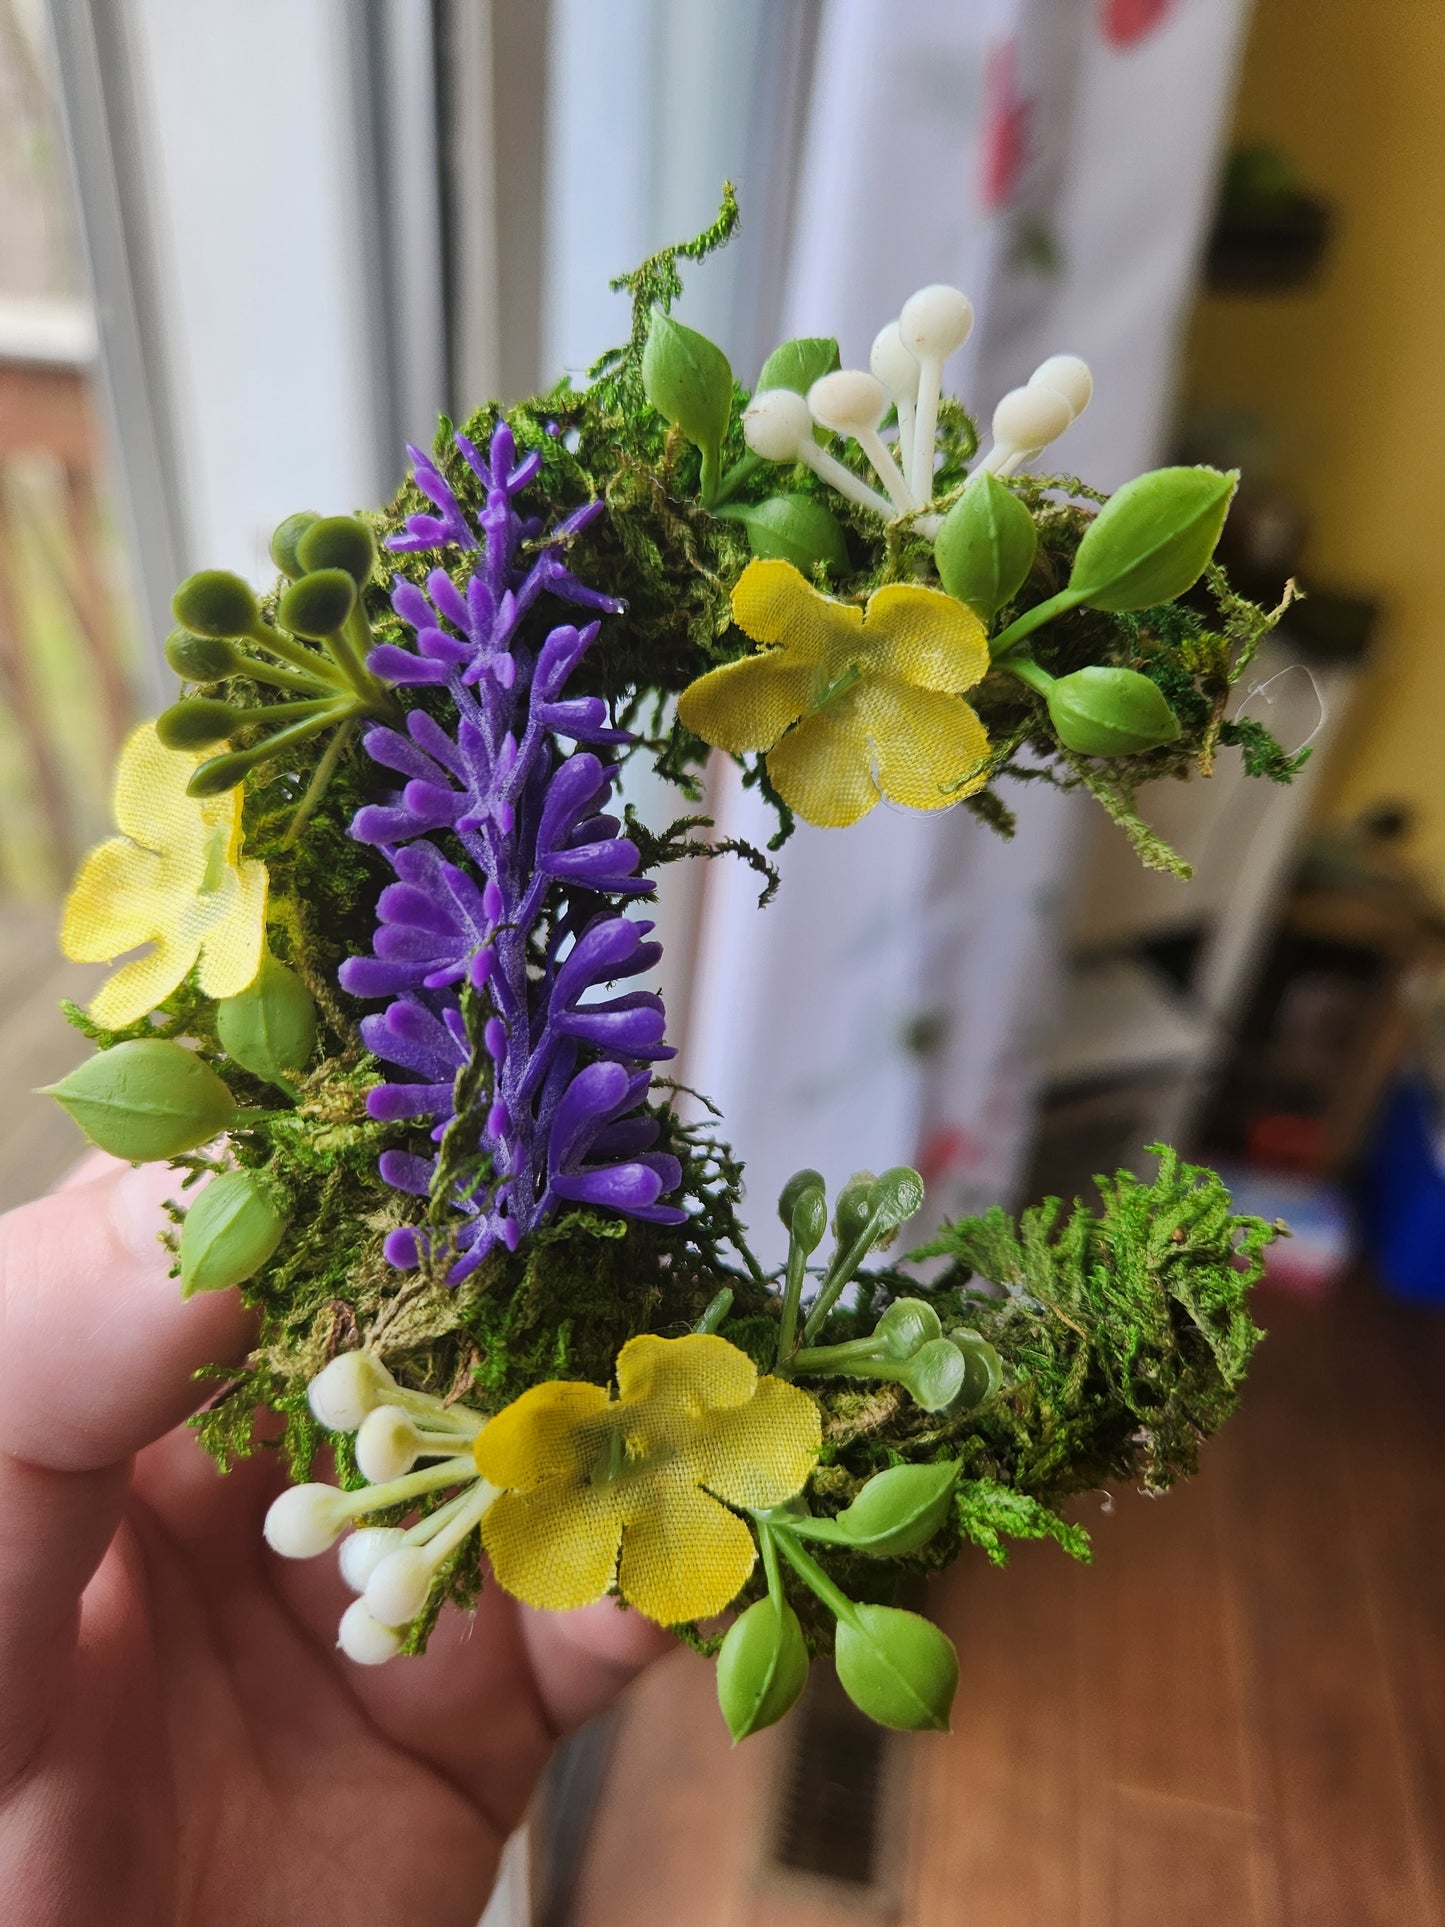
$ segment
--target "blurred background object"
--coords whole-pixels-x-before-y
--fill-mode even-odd
[[[946,1582],[965,1678],[953,1740],[879,1744],[821,1692],[790,1725],[730,1755],[700,1666],[681,1653],[563,1758],[540,1826],[513,1854],[494,1920],[602,1923],[1036,1922],[1401,1923],[1445,1916],[1439,1521],[1445,1280],[1445,828],[1434,452],[1445,443],[1437,322],[1445,302],[1445,164],[1433,135],[1445,73],[1445,9],[1362,9],[1342,0],[369,0],[48,0],[0,0],[0,1082],[0,1204],[53,1180],[77,1146],[62,1114],[23,1095],[83,1054],[54,1009],[91,977],[53,961],[54,909],[78,850],[103,830],[110,755],[130,720],[165,701],[170,590],[203,564],[265,576],[268,532],[285,513],[383,501],[437,415],[574,377],[627,325],[609,276],[709,220],[724,176],[739,184],[743,233],[689,280],[682,316],[720,341],[744,381],[786,333],[837,333],[850,361],[920,282],[951,279],[973,295],[981,323],[949,382],[980,416],[1043,355],[1068,348],[1091,359],[1098,397],[1059,459],[1101,487],[1175,458],[1244,470],[1221,554],[1240,589],[1273,604],[1294,576],[1304,587],[1237,693],[1238,736],[1262,720],[1298,767],[1292,784],[1246,776],[1234,746],[1208,784],[1156,786],[1148,817],[1195,866],[1192,883],[1146,871],[1093,805],[1026,787],[1012,843],[958,811],[926,822],[882,809],[847,835],[803,830],[781,854],[786,888],[766,914],[740,866],[675,865],[663,884],[669,1013],[685,1079],[713,1096],[749,1166],[762,1245],[783,1173],[917,1161],[935,1214],[1080,1188],[1163,1134],[1228,1165],[1247,1207],[1294,1221],[1262,1319],[1273,1330],[1240,1416],[1188,1493],[1086,1512],[1100,1564],[1080,1575],[1051,1547],[1025,1547],[1006,1578],[978,1558]],[[721,767],[709,802],[722,834],[756,827],[747,797]],[[639,772],[631,796],[646,817],[671,815],[670,798]]]

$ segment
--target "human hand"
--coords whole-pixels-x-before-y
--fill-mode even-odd
[[[333,1645],[346,1593],[333,1561],[285,1562],[264,1547],[260,1523],[285,1474],[266,1452],[221,1477],[182,1422],[201,1400],[195,1369],[244,1356],[253,1325],[234,1291],[182,1301],[156,1238],[176,1177],[162,1167],[127,1168],[97,1155],[58,1193],[0,1218],[0,1885],[14,1927],[296,1927],[324,1918],[356,1927],[473,1927],[493,1883],[502,1846],[519,1820],[557,1738],[599,1712],[669,1636],[608,1602],[571,1614],[536,1614],[488,1586],[473,1620],[444,1613],[424,1657],[375,1668],[353,1666]]]

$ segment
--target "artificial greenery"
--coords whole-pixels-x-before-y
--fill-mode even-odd
[[[410,644],[372,558],[430,503],[411,480],[382,514],[284,523],[273,553],[293,583],[257,600],[231,578],[194,578],[177,605],[201,633],[171,643],[171,660],[192,686],[170,724],[191,742],[240,739],[223,772],[244,777],[244,848],[270,872],[266,965],[251,994],[212,1003],[190,975],[153,1016],[112,1031],[70,1012],[103,1053],[165,1044],[232,1103],[228,1168],[200,1148],[216,1117],[175,1138],[177,1269],[188,1291],[238,1284],[260,1319],[255,1353],[219,1384],[195,1426],[219,1465],[279,1444],[300,1479],[329,1442],[344,1485],[361,1482],[349,1445],[324,1433],[307,1407],[307,1385],[327,1362],[362,1345],[406,1387],[493,1413],[550,1378],[609,1383],[619,1349],[635,1335],[718,1331],[767,1372],[803,1380],[823,1411],[823,1448],[800,1511],[756,1521],[764,1555],[725,1675],[734,1731],[752,1730],[797,1688],[799,1646],[841,1637],[860,1699],[892,1723],[934,1723],[947,1666],[891,1599],[902,1575],[939,1568],[969,1544],[1000,1560],[1008,1539],[1049,1537],[1080,1558],[1088,1541],[1063,1510],[1071,1496],[1119,1478],[1160,1490],[1194,1469],[1200,1443],[1227,1417],[1258,1334],[1245,1307],[1274,1226],[1234,1214],[1221,1181],[1159,1146],[1156,1176],[1100,1179],[1100,1201],[961,1220],[890,1268],[864,1268],[922,1201],[916,1173],[859,1174],[832,1204],[833,1256],[813,1263],[830,1213],[818,1174],[803,1171],[782,1201],[792,1249],[782,1278],[766,1277],[747,1244],[739,1159],[654,1083],[659,1154],[677,1158],[691,1215],[675,1226],[571,1207],[451,1283],[444,1223],[457,1181],[480,1183],[472,1145],[493,1095],[483,1051],[460,1071],[429,1202],[419,1206],[379,1176],[382,1153],[435,1151],[422,1124],[374,1120],[366,1099],[383,1078],[336,971],[369,946],[387,862],[349,829],[378,786],[356,725],[392,712],[363,651]],[[626,603],[572,677],[567,695],[601,695],[664,776],[695,797],[707,746],[677,720],[675,698],[703,673],[752,649],[732,621],[730,591],[753,555],[791,560],[829,593],[855,602],[888,584],[938,580],[980,616],[996,661],[969,699],[989,733],[988,782],[967,807],[1007,835],[1003,777],[1088,789],[1155,868],[1186,869],[1139,816],[1137,791],[1157,778],[1209,773],[1221,747],[1239,747],[1249,774],[1286,782],[1299,768],[1258,722],[1225,720],[1228,693],[1276,617],[1238,598],[1212,565],[1187,600],[1169,600],[1204,567],[1229,490],[1191,470],[1153,492],[1197,501],[1203,532],[1173,563],[1115,548],[1096,493],[1061,475],[962,492],[978,437],[957,403],[939,403],[939,546],[905,516],[885,522],[824,484],[814,455],[782,470],[749,450],[740,419],[748,397],[716,349],[666,317],[681,289],[680,266],[725,242],[738,218],[730,189],[714,226],[621,279],[634,304],[629,340],[597,363],[585,390],[562,386],[505,411],[519,454],[540,458],[534,490],[553,522],[596,500],[605,510],[571,535],[566,567]],[[778,878],[762,852],[708,839],[709,819],[687,814],[656,835],[627,816],[644,874],[686,857],[734,854],[755,867],[765,904]],[[406,1638],[419,1647],[445,1597],[469,1602],[481,1581],[474,1535],[452,1557]],[[765,370],[765,386],[794,391],[836,367],[836,343],[784,343]],[[467,517],[482,509],[481,484],[443,421],[434,459]],[[442,563],[464,584],[475,557],[439,549],[391,556],[391,578],[421,587]],[[420,1213],[435,1235],[410,1273],[387,1262],[383,1240]],[[759,756],[743,762],[786,837],[793,820]],[[186,1212],[185,1186],[224,1167],[204,1213]],[[471,442],[486,445],[502,417],[490,404],[464,424]],[[320,679],[324,708],[297,718],[291,699]],[[863,458],[850,443],[827,457],[863,481]],[[413,687],[408,707],[441,716],[443,696]],[[864,1532],[883,1496],[907,1517]],[[470,1032],[478,1029],[474,985],[460,993]]]

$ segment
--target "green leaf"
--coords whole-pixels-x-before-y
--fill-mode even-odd
[[[1218,542],[1238,474],[1205,467],[1170,467],[1146,473],[1118,489],[1090,525],[1077,549],[1068,591],[1090,606],[1108,611],[1135,611],[1180,597],[1201,576]]]
[[[90,1141],[113,1155],[134,1162],[164,1160],[192,1150],[229,1128],[236,1109],[229,1089],[199,1056],[177,1043],[162,1038],[126,1041],[89,1058],[57,1084],[43,1088],[70,1114]]]
[[[933,546],[943,588],[973,609],[987,625],[1015,595],[1029,574],[1037,548],[1037,533],[1032,515],[1022,501],[991,473],[987,473],[970,485],[945,516]]]
[[[786,388],[804,396],[817,379],[842,367],[839,346],[834,338],[803,337],[789,340],[779,345],[768,357],[759,373],[754,392]]]
[[[219,1176],[203,1189],[187,1212],[180,1238],[182,1294],[187,1298],[199,1292],[226,1289],[251,1277],[275,1250],[285,1232],[287,1219],[275,1209],[253,1173],[241,1170]]]
[[[302,1068],[310,1058],[318,1029],[315,1005],[301,978],[266,950],[257,978],[245,991],[217,1003],[217,1038],[227,1055],[245,1070],[274,1081]]]
[[[863,1604],[855,1607],[851,1621],[838,1620],[835,1662],[839,1682],[859,1709],[884,1727],[902,1731],[947,1730],[958,1677],[958,1657],[949,1639],[926,1618],[895,1608]]]
[[[172,605],[174,616],[183,628],[202,636],[227,639],[251,633],[259,621],[259,607],[253,590],[241,577],[229,571],[207,570],[191,575],[176,589]]]
[[[702,452],[703,461],[702,494],[708,500],[717,484],[720,448],[731,415],[733,388],[731,368],[724,353],[707,338],[658,310],[652,316],[642,359],[643,386],[648,402]]]
[[[948,1515],[959,1467],[955,1461],[942,1464],[894,1466],[872,1477],[834,1522],[847,1542],[856,1549],[876,1557],[900,1556],[919,1550],[933,1538]]]
[[[224,701],[204,698],[188,698],[170,706],[157,717],[155,726],[158,739],[169,749],[198,749],[227,739],[247,720],[245,711]]]
[[[1125,668],[1093,665],[1054,680],[1046,695],[1048,714],[1061,743],[1078,754],[1102,756],[1134,755],[1178,740],[1181,726],[1156,683],[1143,674]]]
[[[725,513],[745,528],[753,555],[760,558],[786,560],[810,578],[819,563],[839,577],[848,571],[850,563],[843,527],[824,504],[802,494],[788,494],[769,498],[759,504],[730,507]]]
[[[739,1616],[724,1638],[717,1658],[717,1687],[720,1706],[735,1743],[778,1721],[793,1707],[807,1683],[809,1662],[801,1627],[794,1610],[783,1601],[770,1596],[756,1602]]]

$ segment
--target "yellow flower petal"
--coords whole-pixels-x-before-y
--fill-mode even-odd
[[[956,694],[977,684],[988,671],[990,660],[984,626],[972,609],[943,591],[916,584],[887,584],[868,599],[864,623],[865,638],[880,649],[888,672],[922,689]]]
[[[505,1492],[495,1500],[482,1523],[481,1538],[496,1578],[506,1591],[528,1604],[544,1610],[572,1610],[601,1598],[613,1584],[623,1527],[614,1487],[600,1490],[575,1481],[555,1481],[534,1491]]]
[[[646,1400],[659,1417],[675,1415],[694,1422],[704,1411],[738,1406],[752,1397],[760,1380],[751,1359],[737,1347],[716,1334],[693,1334],[674,1340],[644,1333],[627,1342],[618,1355],[616,1369],[620,1404],[631,1405]]]
[[[153,851],[145,850],[124,838],[112,838],[91,851],[84,859],[63,907],[60,942],[63,954],[74,961],[107,962],[139,944],[152,940],[156,926],[152,906],[170,901],[161,887],[162,861]]]
[[[120,751],[113,810],[123,835],[97,847],[84,861],[63,907],[61,945],[66,955],[78,960],[107,961],[146,943],[156,946],[150,955],[129,962],[107,982],[90,1007],[95,1021],[117,1029],[139,1020],[176,988],[200,958],[199,982],[204,994],[217,998],[238,994],[254,980],[263,956],[267,874],[264,863],[241,859],[241,789],[203,800],[188,796],[185,787],[200,760],[198,755],[167,749],[149,722],[134,730]]]
[[[988,735],[971,707],[961,698],[919,688],[887,677],[867,678],[856,693],[857,705],[869,738],[879,787],[893,802],[919,810],[939,810],[982,788],[987,779]]]
[[[870,747],[857,705],[861,684],[793,727],[766,757],[769,778],[786,803],[805,821],[821,827],[847,827],[867,814],[876,804],[879,792],[872,775]]]
[[[151,953],[125,964],[106,981],[89,1005],[89,1014],[98,1025],[116,1030],[140,1021],[183,981],[196,958],[195,946],[161,939]]]
[[[199,986],[205,995],[218,999],[239,994],[255,980],[261,966],[264,943],[265,911],[268,877],[264,864],[246,859],[229,875],[231,880],[225,895],[229,906],[201,940]]]
[[[772,1377],[760,1378],[747,1355],[717,1335],[692,1335],[674,1341],[644,1334],[625,1345],[617,1361],[618,1398],[594,1385],[560,1382],[534,1387],[488,1423],[474,1449],[479,1471],[506,1490],[488,1513],[481,1536],[500,1584],[530,1604],[559,1609],[584,1604],[606,1592],[616,1570],[619,1590],[636,1608],[666,1625],[709,1616],[725,1608],[745,1582],[756,1559],[751,1531],[713,1493],[739,1506],[775,1505],[802,1488],[820,1447],[819,1410],[805,1392]]]
[[[703,1428],[687,1462],[699,1485],[741,1509],[777,1506],[803,1488],[821,1446],[821,1416],[816,1402],[801,1388],[769,1375],[760,1379],[754,1396],[744,1405],[716,1416],[711,1424]]]
[[[806,708],[814,681],[814,669],[793,663],[788,651],[772,650],[711,670],[693,682],[679,697],[678,714],[685,727],[713,746],[732,753],[769,749]]]
[[[752,1534],[743,1521],[697,1489],[688,1469],[677,1467],[648,1477],[634,1496],[621,1487],[624,1518],[618,1584],[623,1597],[644,1615],[663,1625],[676,1625],[722,1612],[745,1584],[757,1558]]]
[[[479,1472],[494,1485],[526,1491],[558,1478],[589,1476],[593,1459],[605,1443],[604,1417],[611,1402],[605,1388],[587,1382],[551,1381],[527,1390],[488,1423],[475,1444],[474,1455]]]
[[[863,611],[852,605],[841,603],[818,592],[792,564],[776,559],[755,559],[744,570],[732,592],[733,617],[738,626],[756,642],[783,645],[796,665],[815,667],[825,664],[840,648],[845,652],[856,643],[863,624]]]
[[[143,723],[134,729],[122,747],[117,765],[113,813],[118,829],[135,842],[155,851],[191,847],[199,851],[208,831],[200,802],[187,796],[185,787],[200,760],[197,754],[166,748],[156,734],[154,723]],[[229,795],[213,800],[234,811],[236,804]]]

